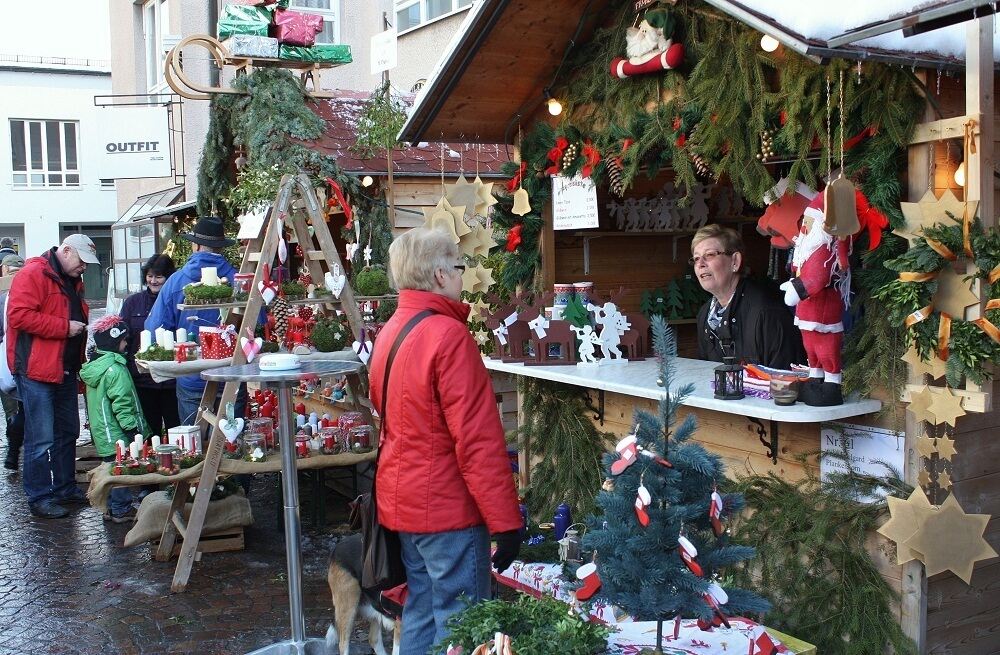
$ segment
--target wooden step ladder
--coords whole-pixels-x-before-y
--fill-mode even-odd
[[[264,305],[258,286],[264,275],[264,265],[274,261],[282,234],[282,226],[287,219],[302,250],[304,263],[315,282],[322,285],[325,272],[322,266],[324,261],[332,272],[336,267],[345,272],[316,193],[306,174],[283,176],[274,202],[257,237],[249,240],[239,273],[255,273],[250,293],[245,304],[235,308],[228,319],[237,329],[237,343],[232,360],[233,367],[246,364],[246,357],[238,342],[239,335],[245,334],[247,327],[255,328],[257,319]],[[236,382],[224,382],[218,409],[214,409],[220,382],[207,382],[195,423],[202,429],[210,425],[211,434],[189,519],[185,521],[181,512],[189,496],[189,482],[175,482],[172,502],[156,553],[157,561],[169,561],[178,535],[183,539],[171,587],[174,592],[184,591],[194,562],[198,555],[198,547],[208,508],[212,490],[215,484],[224,450],[225,438],[218,424],[228,403],[235,403],[240,385]],[[337,299],[332,296],[315,299],[315,304],[321,305],[323,313],[331,313],[338,307],[347,318],[352,334],[363,334],[364,324],[353,291],[348,283]],[[366,393],[367,383],[358,375],[347,375],[348,387],[356,409],[371,424],[371,406]],[[314,229],[311,236],[302,210],[293,207],[293,197],[297,192]],[[292,420],[283,415],[279,420]],[[213,306],[196,306],[201,309]]]

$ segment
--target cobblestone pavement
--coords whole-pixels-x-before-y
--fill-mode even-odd
[[[18,474],[1,471],[0,486],[0,655],[143,654],[188,653],[202,655],[243,654],[289,636],[284,536],[278,522],[280,507],[277,474],[252,476],[250,499],[256,523],[246,529],[243,552],[205,554],[194,566],[186,591],[176,595],[169,590],[175,563],[156,562],[149,543],[126,549],[121,544],[129,526],[104,522],[100,513],[89,507],[75,508],[67,519],[49,520],[33,518],[28,512]],[[325,578],[327,553],[338,537],[336,519],[319,530],[313,529],[304,510],[303,583],[307,635],[323,636],[333,616]],[[371,653],[365,629],[359,627],[353,638],[352,653]],[[343,512],[343,500],[328,501],[331,513]],[[6,453],[6,439],[0,439],[0,452]],[[305,486],[300,484],[304,503],[308,502]]]

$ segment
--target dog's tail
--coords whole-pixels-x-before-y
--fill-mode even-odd
[[[331,623],[328,628],[325,638],[325,650],[328,655],[332,655],[338,652],[339,645],[338,638],[338,634],[335,625]]]

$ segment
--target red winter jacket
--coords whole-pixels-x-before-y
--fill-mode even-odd
[[[50,259],[55,256],[54,249],[43,255],[28,259],[24,266],[14,277],[8,297],[6,345],[8,361],[12,373],[24,375],[32,380],[49,383],[61,383],[64,378],[63,354],[68,340],[70,313],[69,298]],[[89,309],[83,298],[83,281],[78,278],[75,284],[81,301],[84,323],[88,323]],[[86,340],[79,356],[83,362]]]
[[[370,395],[375,409],[381,409],[386,359],[400,330],[414,315],[426,309],[435,312],[414,327],[396,353],[390,374],[386,427],[377,473],[377,498],[380,523],[393,530],[418,533],[434,533],[468,528],[485,523],[491,534],[521,528],[517,498],[500,419],[489,374],[466,326],[469,306],[430,292],[404,289],[400,294],[397,311],[382,329],[370,363]]]

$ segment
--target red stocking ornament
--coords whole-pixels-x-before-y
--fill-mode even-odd
[[[583,581],[583,586],[575,591],[577,600],[585,601],[589,599],[598,591],[601,586],[601,582],[597,573],[596,565],[593,561],[579,567],[576,574],[578,579]]]
[[[637,490],[637,495],[635,503],[635,512],[640,524],[644,527],[648,526],[650,521],[646,508],[651,504],[651,497],[647,489],[641,483]]]
[[[612,475],[619,475],[636,461],[638,452],[636,436],[634,433],[621,439],[616,446],[616,451],[620,454],[620,459],[612,463],[611,468]]]
[[[716,537],[720,537],[724,531],[720,518],[723,507],[723,501],[721,495],[715,490],[713,490],[710,503],[709,516],[713,531]]]
[[[693,574],[698,577],[703,577],[703,570],[694,558],[697,557],[698,552],[694,545],[681,534],[678,538],[679,551],[681,558]]]

